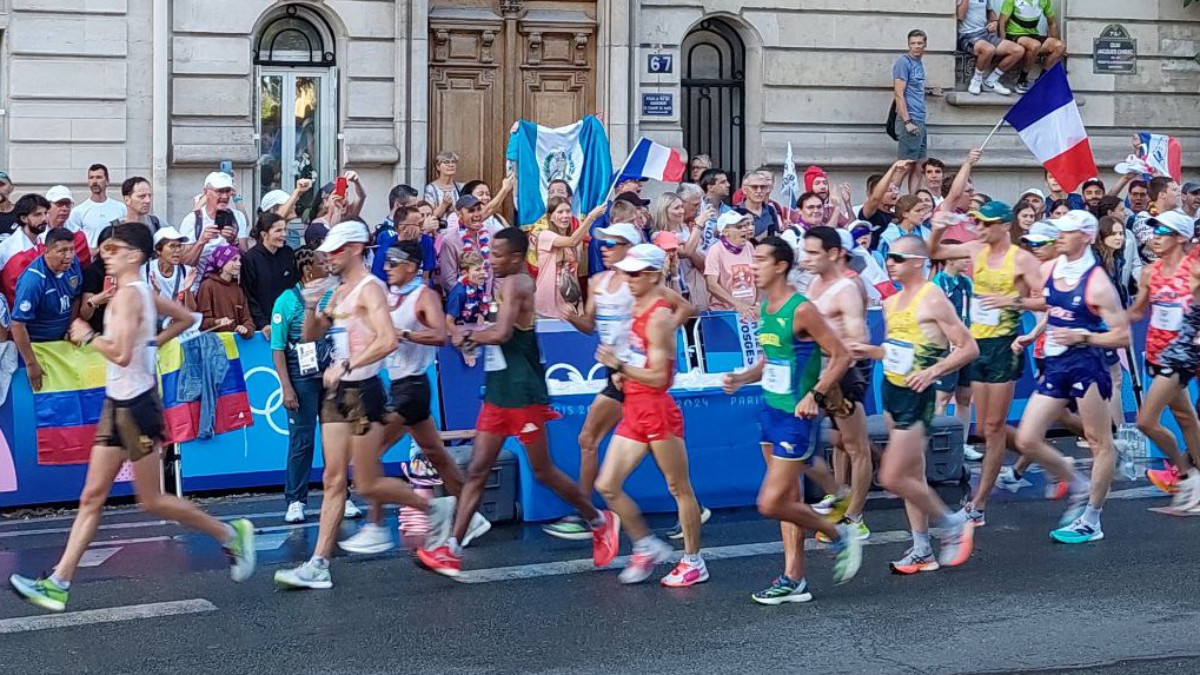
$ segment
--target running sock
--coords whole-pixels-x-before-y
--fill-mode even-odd
[[[230,525],[227,522],[224,526],[226,531],[226,536],[221,542],[221,544],[227,546],[232,543],[235,539],[237,535],[236,530]]]
[[[936,524],[937,527],[949,529],[962,526],[966,521],[966,514],[962,511],[953,512],[947,511]]]
[[[62,580],[58,578],[56,574],[51,574],[48,581],[56,586],[60,589],[65,591],[70,589],[71,582]]]
[[[687,563],[691,565],[698,566],[703,565],[703,559],[699,553],[695,554],[688,554],[684,553],[682,560]]]
[[[1075,494],[1086,492],[1089,490],[1089,483],[1078,472],[1074,472],[1072,477],[1069,483],[1070,493]]]
[[[327,558],[318,555],[314,555],[309,562],[316,568],[324,570],[329,568],[329,562]]]
[[[989,85],[995,85],[1004,74],[1005,73],[996,67],[988,77],[986,81]]]
[[[452,536],[447,543],[447,545],[452,553],[456,555],[461,555],[462,551],[462,548],[457,538]]]
[[[932,551],[929,533],[927,532],[919,532],[913,529],[912,534],[913,548],[914,552],[919,553],[931,552]]]
[[[1098,528],[1100,523],[1100,517],[1102,512],[1102,508],[1096,508],[1089,504],[1088,503],[1080,519],[1086,524],[1094,528]]]
[[[972,80],[975,81],[982,82],[986,74],[985,72],[975,69]]]
[[[847,514],[845,518],[849,523],[857,525],[861,523],[863,519],[863,515],[859,514],[854,516]]]

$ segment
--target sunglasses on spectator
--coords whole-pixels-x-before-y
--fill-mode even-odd
[[[1162,225],[1156,225],[1153,229],[1153,235],[1158,236],[1172,236],[1180,234],[1169,227]]]
[[[660,272],[662,270],[656,270],[649,269],[633,272],[625,272],[626,277],[631,278],[638,278],[644,275],[655,274]]]
[[[928,259],[928,256],[923,255],[895,252],[889,252],[887,255],[887,260],[898,263],[903,263],[912,260],[923,260]]]

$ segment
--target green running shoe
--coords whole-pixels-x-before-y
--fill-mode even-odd
[[[68,591],[60,587],[48,578],[42,577],[31,579],[14,574],[8,579],[14,590],[30,603],[47,610],[54,612],[64,612],[68,597]]]
[[[256,565],[256,551],[254,547],[254,540],[255,532],[252,522],[246,519],[239,519],[228,523],[236,535],[223,549],[229,559],[232,580],[236,582],[242,582],[248,579],[254,572]]]
[[[542,528],[545,533],[556,538],[566,540],[591,540],[593,536],[592,530],[588,523],[578,516],[568,516],[557,521],[546,525]]]
[[[802,579],[794,582],[783,574],[772,581],[771,585],[765,589],[752,594],[752,600],[758,603],[771,606],[776,606],[786,603],[800,603],[812,601],[812,595],[808,590],[806,581]]]

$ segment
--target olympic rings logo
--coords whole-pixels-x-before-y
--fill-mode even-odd
[[[252,389],[249,384],[251,377],[260,372],[268,374],[275,382],[275,387],[267,397],[263,408],[255,407],[254,402],[250,400],[250,409],[253,414],[263,417],[269,427],[279,434],[285,436],[289,435],[285,411],[284,425],[281,427],[272,415],[283,408],[283,394],[278,375],[272,367],[258,366],[251,369],[245,373],[248,394]]]

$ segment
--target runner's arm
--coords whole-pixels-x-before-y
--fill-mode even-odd
[[[866,321],[866,315],[865,294],[860,280],[845,290],[840,291],[838,298],[838,305],[841,309],[843,325],[846,341],[868,342],[868,332]]]
[[[978,358],[979,352],[978,346],[968,329],[959,318],[953,306],[945,296],[934,295],[921,309],[928,311],[950,343],[951,350],[949,356],[922,372],[928,372],[935,379],[960,369]]]
[[[343,374],[363,366],[375,363],[382,360],[395,351],[398,343],[388,310],[387,299],[383,289],[375,284],[369,284],[362,288],[359,298],[359,306],[367,309],[365,320],[367,327],[374,336],[365,348],[357,353],[352,353],[344,364]]]
[[[819,310],[810,302],[804,302],[796,308],[793,320],[796,333],[804,333],[811,337],[828,357],[820,378],[813,388],[813,392],[827,394],[842,378],[853,363],[849,353],[843,343],[833,331]]]
[[[304,307],[304,318],[301,333],[301,340],[307,342],[313,342],[325,336],[332,324],[332,320],[325,311],[318,311],[317,307],[320,303],[320,299],[310,304],[305,298]],[[336,306],[337,292],[335,291],[329,302],[329,306]]]
[[[672,305],[673,315],[673,319],[677,327],[682,325],[698,314],[696,307],[692,304],[676,291],[672,289],[664,287],[664,295],[667,302]]]
[[[106,318],[111,334],[95,336],[90,343],[92,347],[109,361],[118,366],[124,367],[130,364],[133,354],[136,330],[140,319],[135,305],[129,302],[130,293],[135,292],[127,287],[117,291],[106,312]]]
[[[1016,274],[1015,284],[1018,290],[1018,296],[1012,300],[1017,308],[1024,308],[1023,298],[1041,297],[1046,276],[1041,273],[1041,263],[1031,254],[1024,250],[1019,249],[1015,260]]]
[[[1092,273],[1093,277],[1087,287],[1085,301],[1094,308],[1107,326],[1107,331],[1099,333],[1085,333],[1087,344],[1107,348],[1122,348],[1130,345],[1129,320],[1127,314],[1123,312],[1117,290],[1103,270],[1096,268]]]
[[[584,311],[581,313],[574,309],[574,306],[566,306],[571,309],[564,310],[562,318],[572,325],[578,331],[585,334],[591,334],[595,332],[596,324],[596,312],[594,300],[595,288],[600,282],[596,280],[600,277],[596,275],[591,277],[588,281],[589,290],[585,302]]]
[[[445,345],[447,338],[447,332],[444,319],[445,315],[433,292],[426,288],[418,301],[417,316],[419,321],[428,328],[424,330],[410,331],[406,339],[401,335],[402,331],[396,331],[397,338],[418,344],[439,347]]]
[[[194,316],[185,306],[156,294],[154,297],[157,316],[166,316],[171,320],[168,324],[156,337],[156,346],[161,346],[174,339],[185,331],[194,326],[195,322]]]
[[[928,246],[930,258],[936,260],[946,260],[965,257],[972,257],[977,254],[981,244],[974,242],[963,244],[942,244],[942,239],[947,229],[959,216],[947,211],[936,211],[931,218],[931,231]]]
[[[723,379],[725,392],[730,395],[742,386],[760,381],[765,368],[765,359],[759,359],[756,363],[743,371],[737,371],[726,374]]]
[[[1145,317],[1146,310],[1149,304],[1149,291],[1150,267],[1143,267],[1142,273],[1139,279],[1137,295],[1126,312],[1128,321],[1132,322],[1139,321]]]
[[[637,367],[617,360],[615,371],[627,378],[651,387],[662,389],[668,387],[672,379],[676,356],[675,325],[670,311],[665,308],[658,308],[651,317],[647,326],[647,335],[650,346],[647,356],[647,362],[651,367]]]
[[[476,344],[491,345],[500,345],[510,341],[520,309],[531,301],[533,292],[533,285],[528,276],[510,278],[503,280],[505,284],[503,296],[507,300],[500,307],[495,323],[487,328],[474,332],[464,331],[464,339]]]

